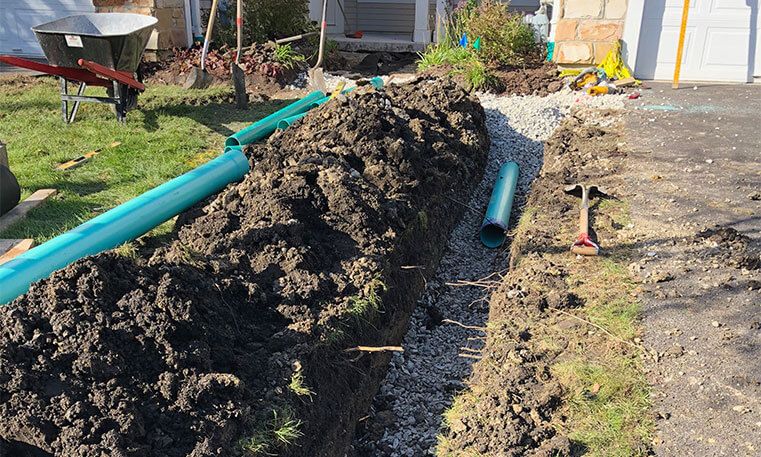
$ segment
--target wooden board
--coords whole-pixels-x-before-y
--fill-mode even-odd
[[[42,189],[35,192],[30,196],[8,212],[0,217],[0,232],[5,230],[15,223],[23,219],[29,211],[43,203],[47,198],[56,194],[58,192],[54,189]]]
[[[34,239],[0,239],[0,265],[31,249],[34,245]]]

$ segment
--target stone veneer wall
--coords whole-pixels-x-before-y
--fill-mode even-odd
[[[604,58],[615,42],[622,37],[624,21],[627,9],[627,0],[560,0],[561,15],[556,26],[554,59],[558,64],[575,65],[582,65],[597,64]]]
[[[184,0],[92,0],[97,12],[121,12],[148,15],[156,17],[158,21],[147,47],[146,58],[155,57],[159,53],[168,51],[175,47],[187,47],[187,39],[185,27],[185,21]]]

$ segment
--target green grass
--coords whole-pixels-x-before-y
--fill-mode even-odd
[[[555,365],[552,369],[553,373],[564,386],[574,386],[567,400],[568,409],[570,414],[569,423],[573,424],[569,434],[571,440],[582,445],[586,450],[585,455],[595,456],[624,457],[648,455],[647,443],[649,442],[653,424],[649,416],[650,401],[648,385],[643,376],[641,367],[635,358],[617,357],[601,362],[576,360]]]
[[[248,111],[236,110],[230,100],[231,88],[219,86],[204,90],[186,91],[177,86],[153,85],[139,97],[141,108],[129,112],[126,125],[119,125],[108,105],[83,104],[74,123],[66,126],[61,119],[58,86],[54,79],[21,77],[0,80],[0,139],[7,144],[11,168],[21,184],[24,197],[41,188],[56,188],[58,194],[30,213],[29,217],[0,234],[0,238],[33,238],[40,243],[197,166],[221,153],[225,137],[283,105],[287,101],[275,101],[251,105]],[[55,171],[57,165],[96,149],[103,149],[100,153],[81,166],[66,172]],[[102,95],[104,91],[99,88],[88,89],[88,94]],[[121,142],[119,146],[109,148],[113,142]]]
[[[293,373],[292,372],[291,380],[288,387],[292,392],[299,396],[308,396],[311,400],[311,398],[314,393],[305,383],[305,378],[301,364],[299,363]]]
[[[570,278],[568,282],[577,284],[573,289],[587,304],[577,312],[580,317],[604,329],[614,336],[589,328],[596,333],[592,336],[584,332],[576,337],[576,350],[573,356],[551,367],[552,372],[564,388],[566,395],[567,419],[562,427],[572,441],[585,450],[585,456],[647,456],[654,425],[650,413],[649,386],[644,375],[640,351],[632,343],[641,332],[639,319],[641,307],[634,294],[636,285],[631,279],[625,266],[627,259],[601,259],[597,268],[588,268]]]
[[[299,430],[303,422],[293,418],[293,413],[287,410],[273,410],[271,418],[249,436],[238,441],[237,446],[240,451],[245,455],[253,457],[268,455],[276,455],[276,451],[291,445],[304,434]]]

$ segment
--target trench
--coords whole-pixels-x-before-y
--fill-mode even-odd
[[[437,441],[443,426],[443,417],[457,393],[463,390],[484,341],[483,329],[488,324],[490,291],[507,271],[510,236],[500,249],[487,249],[478,240],[478,232],[500,165],[506,161],[516,161],[521,168],[510,227],[515,227],[532,183],[542,169],[544,143],[572,110],[577,98],[573,93],[558,93],[547,97],[525,96],[502,97],[481,95],[487,118],[487,127],[491,142],[484,177],[469,197],[451,203],[467,207],[465,213],[450,235],[446,250],[433,278],[427,281],[424,292],[412,314],[407,332],[401,344],[405,352],[394,354],[386,376],[374,398],[369,414],[358,423],[352,450],[355,456],[382,456],[394,457],[436,455]],[[606,102],[594,99],[589,103],[596,107]]]

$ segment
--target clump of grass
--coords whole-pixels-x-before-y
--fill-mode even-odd
[[[569,417],[567,422],[573,424],[569,431],[569,438],[573,441],[583,444],[589,456],[619,456],[624,457],[648,455],[647,445],[653,426],[649,413],[650,406],[648,385],[642,374],[642,369],[636,359],[628,357],[611,357],[601,361],[575,360],[552,366],[553,375],[570,391],[567,401]]]
[[[291,445],[304,434],[299,429],[303,423],[300,420],[294,419],[292,411],[286,410],[272,410],[272,417],[262,426],[257,429],[249,436],[238,441],[237,446],[240,452],[247,456],[254,457],[268,455],[275,455],[273,452]]]
[[[380,278],[375,278],[367,285],[363,294],[349,297],[349,313],[359,318],[367,318],[375,315],[380,311],[382,302],[381,298],[381,294],[387,290],[386,286]]]
[[[314,392],[306,386],[304,377],[303,368],[300,362],[294,362],[294,368],[288,388],[298,396],[307,396],[311,399],[312,395],[314,395]]]
[[[135,245],[130,242],[126,242],[114,249],[114,252],[118,255],[129,259],[133,259],[133,260],[138,258],[138,251]]]
[[[274,60],[279,63],[284,67],[288,69],[293,69],[301,66],[306,62],[306,57],[294,50],[290,44],[285,44],[283,45],[276,45],[274,53]]]

